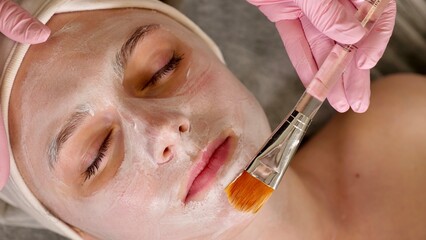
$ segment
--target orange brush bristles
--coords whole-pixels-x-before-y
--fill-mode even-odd
[[[274,189],[265,184],[245,171],[241,175],[226,187],[225,191],[228,197],[228,201],[239,211],[247,212],[252,211],[250,212],[256,213],[270,197],[274,190]]]

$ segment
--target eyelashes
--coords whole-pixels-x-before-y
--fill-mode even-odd
[[[83,175],[84,175],[85,179],[83,180],[85,181],[89,180],[91,177],[95,175],[98,170],[100,165],[106,154],[107,150],[108,150],[111,143],[111,138],[112,130],[111,130],[106,137],[99,148],[97,156],[95,158],[92,163],[86,170]]]
[[[184,54],[180,55],[175,52],[174,52],[172,57],[171,58],[168,63],[155,73],[147,83],[143,86],[141,90],[143,90],[149,87],[152,87],[157,85],[158,81],[165,77],[167,74],[177,69],[180,63],[183,59],[183,55]]]

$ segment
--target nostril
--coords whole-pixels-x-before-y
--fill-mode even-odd
[[[170,161],[173,156],[172,150],[171,147],[167,147],[163,150],[162,159],[162,163],[166,163],[166,162]]]
[[[189,130],[189,125],[187,124],[183,124],[179,126],[179,132],[184,133],[184,132],[188,132]]]

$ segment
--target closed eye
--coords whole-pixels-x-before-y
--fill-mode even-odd
[[[103,160],[109,147],[111,142],[111,138],[112,130],[111,130],[106,137],[99,148],[97,155],[90,166],[87,169],[83,174],[85,178],[84,181],[86,181],[90,179],[91,177],[95,175],[99,168],[101,163]]]
[[[175,51],[172,56],[168,63],[155,73],[147,83],[143,86],[141,90],[143,90],[149,87],[156,86],[159,80],[160,80],[166,76],[169,73],[177,69],[179,65],[179,64],[183,58],[183,55],[176,54]]]

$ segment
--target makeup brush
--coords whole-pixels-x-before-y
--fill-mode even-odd
[[[280,182],[308,127],[312,119],[326,98],[329,91],[340,77],[352,59],[356,50],[356,45],[344,45],[336,44],[333,48],[307,88],[288,117],[275,129],[272,135],[243,172],[232,182],[225,189],[229,201],[237,210],[256,213],[270,197]],[[364,4],[357,11],[356,16],[360,21],[362,26],[369,31],[380,16],[389,2],[389,0],[366,0]]]

